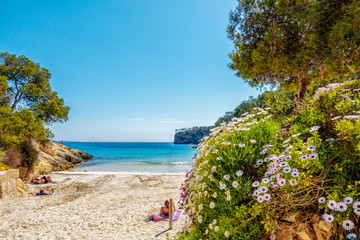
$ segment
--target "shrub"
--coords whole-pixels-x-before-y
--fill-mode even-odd
[[[321,214],[326,221],[335,222],[342,226],[337,234],[338,239],[353,233],[354,229],[359,229],[360,201],[360,100],[358,94],[360,90],[360,82],[355,79],[346,83],[330,84],[324,88],[318,89],[313,97],[294,108],[292,112],[280,117],[272,117],[263,109],[255,108],[252,114],[246,114],[214,129],[208,138],[204,138],[199,147],[193,168],[188,174],[182,188],[181,198],[188,216],[189,233],[185,235],[188,239],[220,239],[224,238],[239,239],[261,239],[267,237],[275,238],[278,220],[281,216],[290,211],[300,211],[304,213]],[[276,114],[289,111],[289,106],[279,102],[277,106],[274,102],[268,112]]]

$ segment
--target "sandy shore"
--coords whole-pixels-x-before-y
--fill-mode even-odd
[[[167,231],[156,238],[156,235],[168,229],[168,222],[144,222],[143,220],[153,213],[158,213],[165,199],[172,198],[176,204],[179,199],[179,189],[185,178],[183,174],[170,174],[166,175],[160,174],[117,174],[105,175],[101,173],[95,174],[62,174],[56,173],[51,175],[52,179],[58,183],[44,185],[55,188],[55,196],[44,196],[30,197],[18,199],[0,200],[0,239],[102,239],[166,239],[167,232],[171,237],[183,229],[185,217],[182,213],[178,221],[173,223],[173,230]],[[45,186],[26,184],[32,193],[39,192],[40,188]]]

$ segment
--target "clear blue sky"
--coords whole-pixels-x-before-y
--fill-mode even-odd
[[[53,88],[71,109],[68,122],[61,124],[55,124],[51,126],[57,140],[74,141],[108,141],[173,141],[175,129],[186,127],[211,125],[227,111],[232,110],[242,101],[260,93],[234,75],[227,65],[230,61],[228,55],[232,49],[232,44],[226,33],[229,11],[236,6],[236,0],[181,0],[177,1],[161,0],[138,0],[36,1],[23,0],[1,2],[0,27],[0,51],[25,56],[49,69],[52,74],[51,84]]]

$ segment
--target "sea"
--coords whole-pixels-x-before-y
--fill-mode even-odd
[[[191,169],[193,162],[193,158],[196,151],[191,145],[183,144],[176,144],[165,142],[70,142],[66,141],[64,145],[88,153],[94,156],[92,160],[82,163],[75,168],[75,171],[100,171],[138,173],[183,173],[187,172]]]

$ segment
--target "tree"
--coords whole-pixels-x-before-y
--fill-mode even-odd
[[[230,23],[228,27],[229,38],[234,42],[234,50],[230,55],[231,61],[230,68],[236,71],[236,75],[241,77],[251,85],[261,88],[266,85],[277,86],[288,89],[295,89],[299,83],[298,101],[304,99],[309,85],[320,79],[340,78],[360,71],[360,0],[323,0],[317,1],[295,0],[238,0],[239,4],[235,10],[230,13]]]
[[[64,105],[64,100],[58,97],[56,92],[52,91],[49,80],[52,77],[48,69],[42,67],[37,63],[35,63],[24,56],[18,56],[7,53],[2,53],[0,56],[0,78],[4,80],[5,77],[7,81],[7,95],[9,102],[9,107],[15,111],[20,106],[29,109],[34,115],[36,119],[41,119],[47,124],[66,121],[68,118],[69,107]]]

